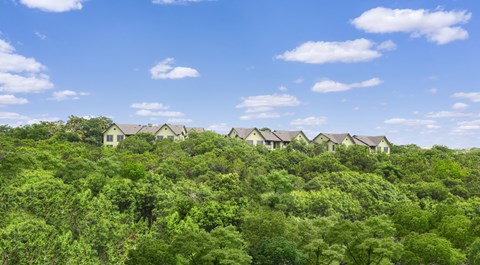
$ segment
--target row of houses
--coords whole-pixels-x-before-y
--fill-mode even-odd
[[[391,144],[385,136],[369,136],[351,135],[348,133],[335,134],[329,133],[320,133],[311,140],[301,130],[295,131],[276,130],[272,131],[268,130],[261,130],[257,128],[232,128],[226,136],[232,138],[245,141],[252,146],[261,145],[270,150],[278,149],[286,147],[292,141],[302,141],[308,144],[323,144],[328,152],[334,152],[341,145],[347,146],[358,145],[368,147],[371,151],[382,152],[389,154],[391,149]],[[103,140],[105,146],[110,147],[115,147],[126,137],[142,133],[149,133],[154,135],[157,140],[170,139],[174,141],[184,141],[192,131],[199,132],[204,132],[203,128],[188,127],[181,125],[166,124],[155,126],[150,125],[116,124],[112,124],[104,133]]]

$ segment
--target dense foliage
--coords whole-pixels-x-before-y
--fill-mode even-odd
[[[101,133],[112,121],[104,117],[88,119],[71,117],[66,123],[45,123],[15,128],[0,126],[0,264],[273,264],[480,264],[480,151],[461,152],[438,146],[426,151],[414,146],[395,146],[390,156],[383,154],[369,154],[361,147],[340,148],[335,154],[322,152],[322,148],[293,143],[283,150],[270,151],[209,132],[193,134],[184,142],[156,141],[148,134],[126,138],[117,149],[101,147]]]

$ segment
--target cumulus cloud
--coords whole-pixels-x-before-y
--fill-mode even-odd
[[[141,110],[136,111],[136,114],[139,116],[151,116],[170,117],[179,117],[184,116],[184,113],[180,112],[172,111],[155,111],[143,109]]]
[[[430,118],[451,118],[466,117],[473,116],[473,114],[471,113],[466,113],[455,111],[441,111],[437,112],[430,112],[425,115],[425,117]]]
[[[480,102],[480,92],[467,92],[469,93],[464,92],[460,92],[452,95],[452,97],[457,98],[461,98],[469,100],[476,103]]]
[[[317,126],[325,124],[327,121],[327,117],[322,117],[324,116],[316,117],[313,116],[309,117],[301,119],[296,119],[290,122],[291,125],[296,126]]]
[[[14,74],[0,72],[0,91],[7,93],[38,93],[53,88],[53,85],[50,81],[48,76],[43,74],[28,75],[26,76]]]
[[[454,41],[468,39],[468,31],[459,26],[468,22],[471,18],[471,14],[466,11],[447,11],[441,10],[431,11],[423,9],[394,9],[379,7],[368,10],[358,17],[352,20],[352,24],[358,29],[371,33],[388,33],[399,32],[410,33],[412,37],[416,37],[425,36],[430,41],[442,45]]]
[[[15,94],[13,93],[38,93],[53,88],[53,84],[49,81],[49,77],[46,75],[41,73],[41,71],[45,70],[45,66],[38,62],[33,58],[29,58],[19,54],[15,53],[15,48],[5,41],[0,38],[0,92]]]
[[[432,88],[430,89],[426,92],[433,94],[434,94],[438,93],[438,89],[436,88]]]
[[[230,127],[226,124],[228,123],[219,123],[221,124],[216,124],[210,125],[207,129],[207,130],[214,131],[218,133],[227,133],[230,129]]]
[[[268,95],[251,96],[243,98],[241,103],[235,107],[245,109],[245,115],[241,116],[240,119],[245,120],[259,119],[278,118],[282,116],[282,115],[274,110],[277,108],[288,107],[292,107],[299,106],[301,103],[296,97],[288,94],[284,94],[280,95],[276,94]]]
[[[171,65],[175,62],[174,58],[168,58],[163,61],[158,63],[150,69],[151,79],[180,79],[189,77],[193,78],[194,77],[200,77],[199,72],[195,69],[188,67],[174,67]]]
[[[392,40],[388,40],[381,43],[377,46],[377,49],[380,50],[391,51],[396,50],[397,46]]]
[[[288,88],[287,87],[282,85],[283,86],[279,86],[278,89],[279,90],[283,92],[289,91],[288,90]]]
[[[428,128],[435,129],[433,128],[438,128],[438,124],[437,126],[435,120],[417,119],[411,119],[397,118],[393,118],[384,121],[385,124],[395,125],[408,126],[425,126]]]
[[[466,121],[458,122],[456,127],[452,130],[450,134],[457,135],[476,135],[480,129],[480,120],[473,120],[469,121]]]
[[[141,103],[134,103],[130,106],[133,108],[137,109],[154,110],[165,110],[170,108],[170,106],[166,105],[162,104],[164,103],[150,102],[143,102]]]
[[[275,58],[287,61],[295,61],[313,64],[321,64],[338,62],[347,63],[351,63],[369,61],[381,57],[382,55],[379,51],[374,49],[374,42],[363,38],[359,39],[341,42],[328,42],[322,41],[314,42],[312,41],[304,43],[291,51],[287,51],[280,55]]]
[[[458,110],[463,110],[469,107],[469,105],[464,103],[458,102],[459,103],[455,103],[452,107],[453,109]]]
[[[29,117],[12,112],[0,112],[0,120],[28,120],[29,118]]]
[[[296,106],[300,105],[300,101],[294,96],[287,94],[277,95],[276,93],[271,95],[267,95],[251,96],[244,98],[242,98],[243,102],[236,106],[236,108],[248,108],[250,109],[255,108],[266,107],[270,108],[279,107],[289,107]]]
[[[0,106],[3,105],[19,105],[28,103],[28,100],[24,98],[18,98],[13,95],[0,95]]]
[[[76,100],[80,99],[81,96],[86,96],[91,94],[84,92],[78,92],[70,90],[64,90],[62,91],[57,91],[52,94],[51,100],[59,101],[70,100]]]
[[[384,82],[380,79],[378,78],[374,78],[361,82],[347,84],[335,81],[330,80],[326,80],[318,82],[312,87],[312,91],[321,93],[338,92],[346,91],[350,90],[354,88],[363,88],[372,87],[380,85],[380,84]]]
[[[171,118],[167,120],[167,123],[180,124],[190,123],[194,120],[191,119],[179,118]]]
[[[262,119],[267,119],[276,118],[280,118],[281,116],[279,113],[275,112],[262,112],[260,113],[255,113],[242,115],[240,118],[241,120],[245,120]]]
[[[64,12],[74,10],[78,10],[82,9],[82,2],[84,2],[84,0],[20,0],[21,3],[30,8],[40,9],[40,10],[48,12]]]
[[[39,72],[45,69],[43,65],[35,60],[36,59],[26,57],[15,53],[15,48],[5,41],[0,38],[0,72],[12,72],[16,73],[23,72]]]

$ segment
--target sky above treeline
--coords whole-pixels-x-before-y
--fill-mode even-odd
[[[480,24],[477,16],[480,12],[480,2],[462,0],[440,1],[415,0],[393,1],[243,0],[137,0],[133,1],[91,0],[0,0],[0,124],[19,126],[43,121],[65,120],[71,115],[85,117],[108,116],[118,123],[151,124],[171,123],[204,128],[226,134],[231,127],[265,127],[281,130],[302,130],[311,138],[322,132],[364,135],[385,135],[395,144],[416,144],[420,146],[445,145],[455,148],[480,147]]]

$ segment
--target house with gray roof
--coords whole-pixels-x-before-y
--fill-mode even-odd
[[[151,125],[146,126],[142,125],[132,124],[119,124],[113,123],[106,131],[105,129],[103,140],[105,146],[112,147],[116,147],[121,141],[127,137],[141,133],[149,133],[155,135],[157,140],[170,139],[174,141],[180,141],[184,140],[188,137],[188,133],[186,127],[182,125],[178,125],[166,124],[153,126]]]
[[[391,149],[392,145],[385,136],[366,136],[354,135],[353,138],[355,142],[355,144],[369,147],[370,151],[373,152],[383,152],[389,154],[390,154]]]
[[[353,145],[355,145],[355,141],[353,137],[348,133],[320,133],[320,134],[316,136],[313,140],[314,143],[319,144],[324,144],[325,146],[325,150],[329,152],[335,152],[339,145],[343,145],[347,147]]]

